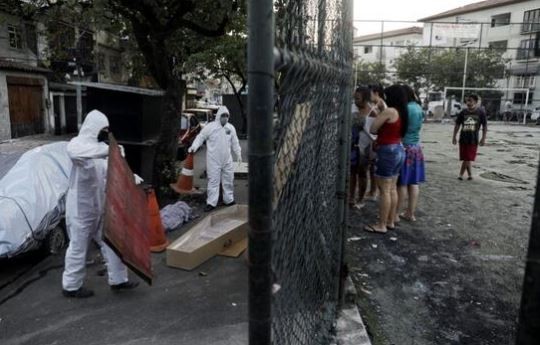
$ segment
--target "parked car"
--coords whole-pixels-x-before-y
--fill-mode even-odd
[[[220,106],[216,105],[205,105],[198,108],[204,109],[208,109],[212,111],[212,117],[211,121],[213,121],[215,118],[215,114],[216,116],[218,109],[219,111]]]
[[[185,110],[185,113],[193,114],[199,122],[202,127],[207,123],[214,120],[215,116],[214,117],[215,112],[211,109],[205,108],[191,108]]]
[[[196,115],[192,113],[186,112],[181,115],[181,127],[179,135],[178,143],[177,160],[184,160],[187,155],[187,150],[192,144],[197,135],[199,134],[202,128],[201,124]]]
[[[532,111],[531,116],[531,120],[535,122],[536,125],[540,125],[540,107],[537,107]]]
[[[72,163],[67,153],[67,142],[59,142],[41,146],[26,152],[18,160],[14,166],[10,168],[0,180],[0,259],[9,258],[37,249],[43,248],[52,253],[58,253],[68,242],[63,222],[65,211],[65,199],[69,184]]]

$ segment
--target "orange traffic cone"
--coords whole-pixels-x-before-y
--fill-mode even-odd
[[[184,163],[184,166],[179,177],[178,178],[176,184],[170,184],[170,186],[173,190],[179,194],[194,194],[198,192],[193,186],[193,181],[194,169],[193,171],[194,163],[194,157],[192,153],[189,153]]]
[[[168,239],[166,238],[160,216],[159,208],[154,190],[150,188],[147,191],[147,196],[148,210],[150,218],[150,248],[151,252],[161,252],[165,250],[169,243]]]

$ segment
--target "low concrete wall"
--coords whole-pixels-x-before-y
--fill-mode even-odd
[[[0,141],[8,140],[11,139],[11,128],[9,112],[9,105],[8,92],[5,72],[0,71]]]

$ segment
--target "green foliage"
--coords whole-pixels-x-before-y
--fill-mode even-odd
[[[396,68],[398,80],[407,84],[417,90],[429,88],[429,82],[430,60],[432,56],[432,52],[430,52],[428,48],[417,48],[413,46],[409,46],[405,52],[395,59],[394,66]]]
[[[460,87],[463,81],[463,75],[466,52],[468,55],[467,77],[466,82],[467,87],[494,87],[497,80],[503,78],[506,60],[502,56],[503,51],[469,48],[450,49],[422,48],[409,47],[406,52],[397,58],[394,65],[397,71],[397,76],[400,82],[407,83],[418,89],[442,90],[445,86]]]
[[[229,82],[236,93],[241,93],[245,88],[247,84],[246,47],[247,43],[246,20],[246,14],[245,9],[239,9],[231,18],[230,22],[226,29],[226,34],[220,37],[199,40],[197,49],[198,51],[189,56],[184,67],[184,71],[195,73],[200,79],[204,79],[208,77],[220,78],[224,78]]]
[[[386,75],[386,68],[385,64],[377,62],[371,63],[366,62],[362,61],[358,61],[355,66],[356,76],[356,81],[357,85],[365,85],[374,84],[385,83]]]

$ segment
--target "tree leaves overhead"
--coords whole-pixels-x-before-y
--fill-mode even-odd
[[[455,49],[451,48],[421,48],[409,47],[405,53],[396,58],[394,66],[397,71],[398,80],[412,85],[415,89],[434,90],[442,90],[445,86],[462,87],[466,48]],[[502,52],[498,50],[469,48],[468,53],[468,62],[466,83],[467,87],[494,87],[498,79],[503,78],[506,60],[502,56]]]
[[[366,86],[372,84],[385,84],[386,76],[386,65],[382,63],[376,62],[371,63],[360,61],[356,63],[355,69],[357,85],[362,85]]]

